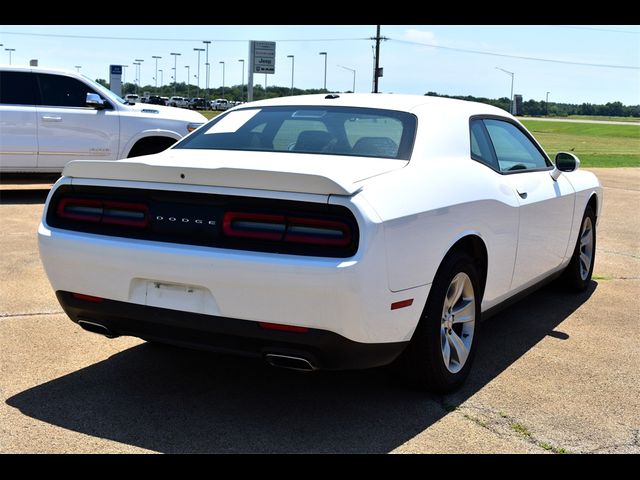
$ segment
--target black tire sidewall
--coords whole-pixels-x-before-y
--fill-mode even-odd
[[[444,393],[454,390],[464,382],[472,366],[477,348],[481,311],[479,294],[480,290],[479,279],[474,260],[467,254],[459,252],[453,252],[443,262],[436,275],[424,310],[409,347],[411,353],[405,366],[415,385],[432,391]],[[446,294],[452,279],[461,271],[468,275],[473,285],[476,311],[476,321],[474,329],[474,335],[467,360],[461,371],[452,374],[445,365],[441,349],[441,339],[440,335],[442,311]]]
[[[595,264],[597,231],[596,228],[596,218],[592,207],[588,204],[581,219],[578,231],[578,235],[571,260],[565,271],[564,278],[566,286],[576,291],[584,291],[588,286],[591,280]],[[593,248],[590,269],[586,279],[583,280],[580,274],[580,241],[584,222],[587,217],[591,218],[593,237]]]

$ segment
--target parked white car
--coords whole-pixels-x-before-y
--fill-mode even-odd
[[[571,153],[557,153],[555,167],[529,132],[512,115],[488,105],[426,96],[371,94],[333,94],[289,97],[254,102],[224,113],[161,154],[114,162],[80,161],[69,163],[47,199],[38,235],[41,258],[49,279],[65,312],[84,329],[109,336],[132,335],[149,340],[259,356],[276,366],[305,370],[373,367],[394,362],[415,385],[441,392],[457,388],[468,374],[478,345],[479,320],[514,298],[558,276],[570,289],[584,290],[590,282],[595,258],[596,228],[602,206],[602,189],[595,175],[578,169],[579,160]]]
[[[125,100],[131,104],[140,103],[145,103],[145,101],[144,97],[140,98],[139,95],[135,94],[127,94],[124,96],[124,100]]]
[[[88,159],[113,160],[160,152],[206,122],[206,118],[197,112],[179,111],[162,106],[138,104],[132,105],[97,83],[73,71],[33,67],[17,67],[1,66],[0,74],[0,172],[60,172],[67,162],[81,158]]]

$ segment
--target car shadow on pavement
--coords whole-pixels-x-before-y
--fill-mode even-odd
[[[492,380],[548,335],[561,339],[568,337],[564,332],[555,330],[569,315],[589,299],[598,284],[592,281],[587,292],[573,296],[557,291],[553,285],[542,289],[483,323],[483,335],[474,367],[464,387],[453,394],[442,396],[412,391],[393,378],[385,368],[365,371],[302,373],[272,368],[257,360],[148,344],[143,344],[118,353],[103,361],[24,391],[8,399],[7,404],[38,420],[86,434],[160,452],[225,453],[327,452],[348,453],[352,452],[375,453],[389,452],[425,430]]]

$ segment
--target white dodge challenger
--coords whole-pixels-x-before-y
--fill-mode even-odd
[[[273,365],[301,370],[363,368],[394,363],[415,386],[442,392],[456,389],[469,373],[478,342],[480,318],[547,281],[561,276],[568,289],[584,290],[591,279],[595,255],[597,223],[602,205],[602,188],[594,174],[578,169],[579,160],[570,153],[559,152],[553,164],[533,137],[514,117],[499,109],[482,104],[425,96],[373,94],[331,94],[281,98],[244,104],[218,116],[162,153],[119,161],[72,161],[48,196],[38,234],[41,259],[60,304],[71,319],[85,329],[108,336],[131,335],[152,341],[261,357]]]

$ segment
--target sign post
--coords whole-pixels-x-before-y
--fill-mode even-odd
[[[271,74],[275,74],[275,57],[276,43],[268,41],[250,41],[249,48],[249,63],[248,86],[248,101],[253,101],[253,81],[254,73]]]
[[[121,65],[110,65],[110,70],[109,80],[110,90],[116,94],[116,95],[121,96],[122,85],[121,80],[122,74],[122,70],[123,70]]]

